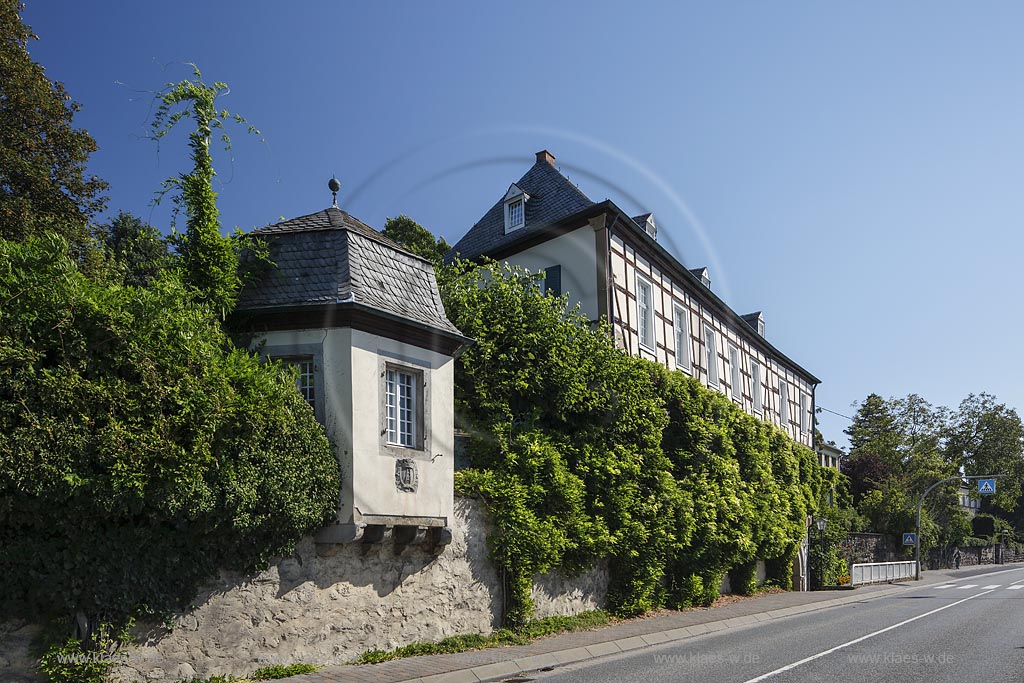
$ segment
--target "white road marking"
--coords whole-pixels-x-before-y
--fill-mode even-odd
[[[978,585],[976,584],[965,584],[967,585],[958,586],[957,589],[961,590],[973,588],[978,587]]]
[[[1009,590],[1013,590],[1024,589],[1024,584],[1020,584],[1022,585],[1011,585],[1006,588]]]
[[[952,588],[957,587],[953,584],[945,584],[947,585],[943,585],[935,586],[935,589],[938,590]]]
[[[989,590],[994,589],[1000,587],[1000,584],[991,584],[993,585],[989,585],[982,587],[982,590]]]
[[[798,661],[744,682],[745,683],[757,683],[784,672],[788,671],[837,651],[859,643],[902,626],[992,592],[992,591],[976,594],[903,621],[885,628],[860,637]]]

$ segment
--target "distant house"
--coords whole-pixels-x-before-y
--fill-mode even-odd
[[[845,454],[841,449],[831,444],[824,443],[817,447],[817,453],[819,457],[819,464],[824,467],[829,467],[838,470],[840,469],[840,463]]]
[[[972,491],[967,485],[961,485],[958,490],[958,501],[959,507],[967,513],[969,517],[973,517],[979,512],[981,505],[980,499],[976,496],[972,496]]]
[[[553,155],[546,150],[537,153],[535,162],[457,243],[451,253],[467,258],[488,257],[545,273],[544,287],[555,294],[566,293],[592,321],[603,317],[611,322],[616,341],[624,350],[690,374],[708,386],[723,393],[749,413],[777,425],[804,446],[813,447],[815,387],[821,381],[771,344],[765,337],[765,323],[761,312],[739,315],[713,292],[707,268],[689,269],[657,242],[657,226],[650,212],[631,218],[611,200],[595,203],[556,169]]]
[[[468,341],[446,317],[431,264],[335,206],[253,231],[267,242],[273,266],[242,289],[232,322],[235,332],[250,335],[251,347],[270,359],[278,359],[296,368],[298,388],[336,446],[342,481],[336,521],[315,535],[320,545],[356,542],[377,543],[389,538],[399,547],[420,542],[437,548],[449,542],[453,510],[453,361]]]

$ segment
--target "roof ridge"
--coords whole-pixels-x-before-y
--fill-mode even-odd
[[[429,260],[413,252],[406,247],[339,207],[332,206],[312,213],[288,219],[254,229],[251,234],[268,236],[280,234],[333,230],[354,232],[405,254],[433,265]],[[339,220],[334,212],[342,215]]]

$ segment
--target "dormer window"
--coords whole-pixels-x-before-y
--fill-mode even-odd
[[[709,289],[711,289],[711,281],[707,267],[699,267],[701,268],[690,269],[690,272],[699,279],[702,284]]]
[[[525,205],[529,197],[521,188],[514,184],[509,189],[504,199],[505,234],[521,228],[525,226]]]

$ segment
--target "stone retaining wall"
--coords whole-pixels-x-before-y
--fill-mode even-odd
[[[340,546],[331,556],[319,556],[311,539],[301,541],[294,556],[277,561],[269,569],[253,576],[225,572],[196,598],[194,608],[175,617],[172,630],[153,624],[138,628],[138,644],[130,649],[127,664],[119,670],[119,679],[127,681],[167,681],[227,674],[243,676],[265,665],[304,662],[320,664],[343,663],[370,649],[388,649],[416,641],[435,641],[454,634],[490,632],[501,620],[502,596],[500,576],[487,556],[486,536],[490,527],[482,506],[477,500],[457,498],[452,542],[438,555],[411,548],[396,556],[393,544]],[[554,574],[538,577],[533,592],[537,616],[568,615],[604,607],[608,585],[608,567],[602,563],[577,578]],[[27,646],[37,629],[29,624],[0,624],[0,667],[6,680],[33,680]]]

